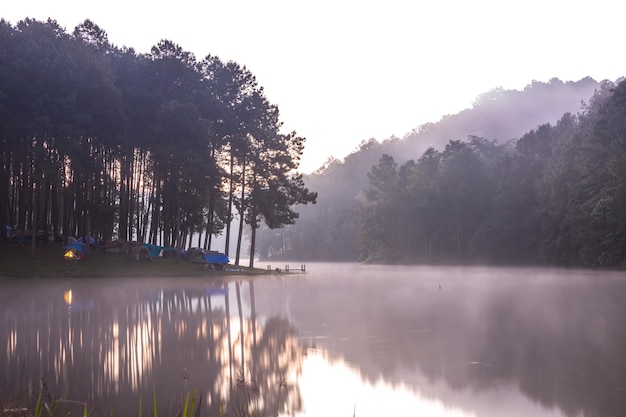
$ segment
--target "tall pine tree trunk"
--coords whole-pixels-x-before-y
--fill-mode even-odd
[[[239,216],[240,214],[239,224],[235,264],[239,265],[240,256],[242,239],[243,229],[245,217],[245,179],[246,181],[245,174],[246,164],[244,159],[242,171],[241,192],[241,198]]]
[[[251,235],[250,254],[249,267],[252,268],[254,267],[255,245],[256,243],[256,234],[257,230],[256,221],[254,221],[252,225]]]
[[[228,208],[227,212],[225,246],[224,252],[227,256],[229,255],[230,239],[231,225],[232,219],[233,197],[234,192],[233,185],[234,156],[232,152],[232,147],[231,145],[230,166],[230,176],[229,189]]]

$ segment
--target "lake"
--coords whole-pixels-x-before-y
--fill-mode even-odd
[[[151,415],[155,396],[159,415],[176,415],[187,394],[196,392],[203,416],[218,416],[222,408],[228,416],[302,416],[622,416],[626,415],[626,273],[555,269],[371,266],[355,264],[307,264],[307,273],[261,277],[198,278],[136,279],[0,280],[0,406],[29,392],[44,393],[44,401],[79,413],[85,402],[94,415],[139,415]]]

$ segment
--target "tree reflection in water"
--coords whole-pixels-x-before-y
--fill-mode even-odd
[[[293,414],[302,407],[297,381],[302,365],[302,353],[299,347],[296,329],[285,318],[273,317],[261,322],[256,318],[253,281],[199,281],[177,279],[156,281],[138,280],[131,281],[113,280],[55,282],[3,283],[0,328],[1,342],[7,348],[0,350],[0,393],[11,393],[19,389],[38,394],[42,377],[53,396],[88,402],[102,412],[113,410],[136,415],[140,397],[145,407],[151,403],[154,388],[160,406],[166,411],[187,392],[196,388],[202,393],[203,408],[211,415],[218,415],[221,407],[228,410],[244,405],[253,407],[257,415]],[[242,301],[240,287],[246,283],[251,297],[247,305]],[[234,295],[238,313],[231,317],[230,306]],[[254,393],[248,389],[252,383],[256,387]]]
[[[626,416],[626,355],[626,273],[536,269],[362,266],[320,265],[312,266],[304,279],[289,277],[248,281],[223,281],[194,279],[0,282],[0,396],[19,387],[37,393],[43,376],[52,394],[120,410],[126,415],[134,413],[142,397],[145,411],[155,387],[161,406],[166,409],[196,386],[202,393],[202,406],[209,416],[218,415],[221,404],[227,411],[249,406],[259,415],[352,415],[355,404],[358,417],[407,414],[450,416],[466,415],[599,416]]]

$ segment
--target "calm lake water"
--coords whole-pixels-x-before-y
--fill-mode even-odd
[[[261,416],[555,416],[626,416],[626,273],[534,269],[391,267],[344,264],[308,264],[306,274],[253,278],[205,278],[0,281],[0,402],[16,397],[15,391],[40,393],[43,382],[50,398],[88,403],[95,415],[137,415],[140,404],[145,415],[152,415],[153,392],[157,397],[159,415],[173,415],[187,393],[197,388],[203,415],[218,416],[221,406],[231,416],[244,415],[245,407]],[[68,408],[81,406],[68,401]]]

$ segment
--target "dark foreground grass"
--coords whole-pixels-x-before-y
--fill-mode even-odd
[[[259,411],[259,403],[260,393],[254,382],[250,383],[238,377],[236,388],[231,391],[231,403],[227,412],[225,403],[220,404],[218,413],[209,414],[202,402],[202,392],[197,389],[187,390],[183,398],[176,397],[174,402],[167,401],[167,407],[160,402],[153,387],[152,398],[146,399],[139,396],[137,400],[138,408],[137,414],[131,413],[124,409],[116,410],[114,406],[109,410],[98,410],[87,402],[65,399],[54,399],[48,390],[46,382],[42,377],[40,391],[29,396],[22,390],[16,391],[13,396],[6,398],[0,397],[0,417],[62,417],[81,416],[86,417],[109,416],[113,417],[120,416],[155,417],[162,415],[177,417],[227,417],[267,417]],[[286,384],[281,382],[280,388],[286,388]],[[278,416],[278,409],[270,415]]]
[[[95,247],[89,248],[87,256],[84,260],[64,260],[65,251],[61,244],[50,243],[37,245],[34,258],[29,244],[16,244],[2,241],[0,245],[0,278],[16,278],[39,277],[44,278],[67,277],[163,277],[192,276],[237,275],[259,275],[277,272],[263,269],[236,266],[238,272],[208,271],[203,269],[202,264],[167,258],[156,258],[151,261],[144,261],[138,262],[122,254],[107,253],[103,249]]]
[[[97,411],[86,402],[58,399],[53,400],[44,388],[38,395],[34,404],[30,399],[16,397],[10,400],[0,400],[0,416],[7,417],[69,417],[73,416],[94,417],[99,415],[122,416],[130,415],[119,409],[119,414],[114,410],[105,413]],[[184,400],[171,404],[171,410],[165,409],[166,415],[177,417],[201,417],[202,403],[198,390],[187,391]],[[153,390],[153,398],[146,410],[144,412],[142,398],[138,399],[139,410],[137,416],[157,417],[159,413],[159,406],[155,392]],[[246,405],[246,410],[243,414],[235,412],[234,417],[244,417],[257,416],[253,409],[251,414],[252,403]],[[223,405],[219,412],[219,417],[225,417]]]

